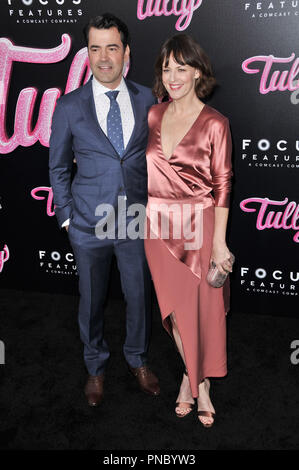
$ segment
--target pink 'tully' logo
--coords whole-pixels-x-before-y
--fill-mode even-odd
[[[281,201],[272,200],[268,198],[252,197],[242,201],[240,204],[240,208],[245,212],[256,212],[258,209],[248,207],[249,204],[256,203],[260,205],[259,207],[256,224],[256,228],[259,230],[270,229],[282,229],[287,230],[291,229],[297,231],[293,237],[293,240],[297,243],[299,243],[299,224],[297,224],[299,217],[299,205],[294,201],[288,202],[288,197]],[[275,206],[285,206],[284,211],[274,211]],[[269,206],[274,206],[269,212],[266,211],[271,207]]]
[[[10,256],[8,246],[6,245],[5,244],[3,250],[0,251],[0,273],[2,272],[4,265],[4,263],[8,260]]]
[[[7,38],[0,38],[0,154],[6,154],[11,152],[20,145],[25,147],[32,146],[38,141],[44,146],[48,147],[51,129],[52,116],[55,108],[56,102],[62,93],[60,89],[56,88],[47,89],[43,94],[39,110],[38,118],[34,130],[32,127],[32,117],[38,90],[33,87],[24,88],[20,93],[18,98],[15,112],[14,133],[10,139],[7,135],[6,128],[6,114],[7,102],[12,71],[13,62],[44,64],[50,64],[59,62],[65,59],[69,53],[71,46],[71,37],[67,34],[63,34],[61,44],[56,47],[49,49],[45,49],[16,46]],[[64,93],[64,95],[78,88],[82,83],[85,84],[89,79],[91,75],[91,71],[86,46],[76,53],[71,65]],[[127,63],[123,72],[126,77],[131,63]]]
[[[266,56],[261,55],[259,56],[254,56],[247,59],[242,63],[242,68],[245,73],[250,74],[256,74],[261,72],[261,67],[263,67],[260,81],[259,92],[262,94],[266,94],[270,92],[280,91],[282,92],[287,90],[292,92],[299,89],[299,58],[295,58],[295,53],[292,53],[290,57],[284,58],[279,58],[272,55]],[[289,70],[280,71],[272,69],[273,64],[292,64]],[[258,68],[252,68],[248,67],[255,62],[261,62],[262,66]]]
[[[8,95],[12,71],[13,62],[33,63],[42,64],[50,64],[59,62],[65,59],[69,52],[71,47],[71,37],[67,34],[63,34],[61,44],[55,48],[49,49],[43,49],[15,46],[8,38],[0,38],[0,153],[4,154],[12,152],[15,148],[21,145],[25,147],[32,146],[38,141],[44,146],[49,146],[49,141],[52,117],[57,100],[61,94],[61,90],[54,88],[47,89],[43,94],[40,106],[38,119],[34,129],[32,129],[32,117],[37,94],[38,90],[33,87],[24,88],[20,93],[18,99],[15,112],[14,135],[9,139],[6,130],[6,111]],[[70,67],[69,74],[65,90],[65,94],[79,87],[84,77],[84,83],[86,83],[90,76],[90,70],[86,47],[77,52]]]
[[[155,16],[167,16],[174,15],[179,17],[174,27],[179,31],[187,29],[191,22],[193,15],[194,11],[200,7],[202,3],[202,0],[172,0],[172,2],[168,0],[138,0],[137,9],[137,17],[139,20],[143,20],[148,17]],[[168,9],[168,3],[173,3],[170,9]]]
[[[54,216],[55,214],[54,210],[56,206],[53,206],[53,192],[51,187],[42,186],[34,188],[31,192],[31,195],[34,199],[39,200],[45,200],[47,197],[47,203],[46,207],[47,215],[50,216]],[[46,192],[48,196],[41,196],[36,193],[40,193],[38,192]]]

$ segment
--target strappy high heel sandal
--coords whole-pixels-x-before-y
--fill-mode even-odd
[[[213,425],[215,416],[215,410],[210,399],[209,393],[210,385],[210,381],[206,377],[199,385],[198,407],[198,418],[201,423],[204,427],[209,428]]]
[[[179,394],[177,398],[176,402],[178,406],[175,409],[176,416],[179,418],[183,418],[189,414],[192,410],[194,402],[194,400],[191,394],[191,390],[187,371],[185,370],[181,384]],[[192,406],[186,407],[180,406],[181,403],[186,403],[191,405]]]

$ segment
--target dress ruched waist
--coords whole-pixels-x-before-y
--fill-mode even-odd
[[[183,198],[179,199],[175,198],[170,198],[156,197],[148,196],[148,205],[155,204],[188,204],[197,205],[195,204],[200,204],[202,209],[205,209],[211,206],[215,205],[214,199],[211,197],[206,197],[202,198],[194,197]]]

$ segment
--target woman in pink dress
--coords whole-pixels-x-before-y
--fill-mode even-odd
[[[231,139],[228,119],[200,100],[211,92],[215,82],[209,60],[199,45],[189,35],[181,34],[168,39],[163,45],[156,64],[154,91],[157,97],[169,96],[171,100],[153,106],[149,113],[149,141],[147,151],[148,178],[147,235],[145,242],[146,253],[159,303],[163,325],[174,340],[185,365],[185,370],[176,403],[175,411],[178,417],[183,417],[190,413],[197,398],[198,419],[207,428],[214,423],[215,410],[209,397],[210,377],[221,377],[227,375],[226,346],[226,318],[228,294],[228,278],[223,288],[212,288],[205,279],[212,260],[222,273],[231,271],[230,253],[226,243],[226,230],[228,214],[231,173]]]

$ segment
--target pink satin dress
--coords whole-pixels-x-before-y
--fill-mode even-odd
[[[221,377],[227,375],[226,340],[226,313],[228,309],[229,293],[228,279],[223,288],[212,288],[206,280],[211,255],[214,226],[215,206],[228,207],[232,173],[231,168],[231,137],[228,119],[206,104],[190,129],[176,147],[171,157],[167,159],[163,153],[161,142],[161,124],[164,113],[170,103],[162,103],[152,107],[148,115],[149,127],[149,140],[147,150],[148,183],[147,230],[145,241],[145,249],[160,308],[163,325],[172,337],[169,315],[174,312],[182,343],[193,397],[198,397],[198,385],[204,377]],[[189,230],[183,231],[188,224]]]

